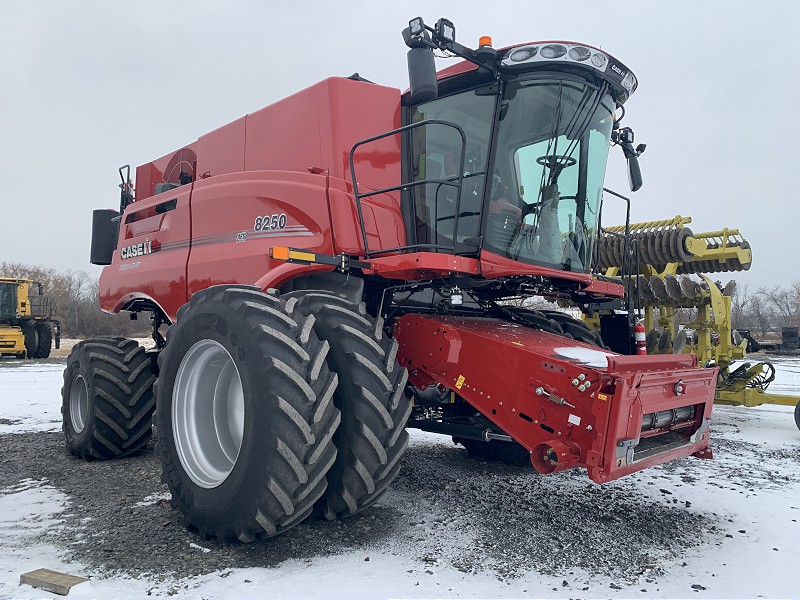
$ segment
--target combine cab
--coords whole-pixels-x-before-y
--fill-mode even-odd
[[[532,309],[530,301],[542,297],[577,307],[624,299],[624,285],[595,276],[593,260],[608,149],[619,145],[626,156],[633,190],[642,185],[633,133],[616,115],[638,85],[634,74],[613,56],[590,46],[568,42],[524,44],[496,51],[485,37],[475,51],[456,43],[454,25],[443,18],[432,28],[415,18],[404,32],[412,87],[405,93],[357,77],[331,78],[198,138],[195,142],[137,168],[135,201],[129,170],[122,170],[120,210],[95,210],[91,261],[105,266],[100,282],[100,303],[107,312],[151,313],[155,348],[147,352],[128,339],[97,338],[76,346],[68,362],[63,391],[65,435],[70,451],[87,459],[120,457],[145,447],[151,435],[150,418],[155,408],[160,457],[174,504],[201,535],[248,541],[282,532],[315,513],[335,520],[374,504],[398,474],[409,426],[450,435],[474,454],[514,454],[544,474],[582,466],[594,482],[605,482],[681,456],[711,457],[708,436],[717,370],[698,368],[694,356],[627,356],[580,320],[562,311]],[[631,346],[634,321],[622,315],[611,333]],[[433,49],[465,59],[436,74]]]
[[[52,318],[54,310],[53,302],[44,295],[42,285],[31,280],[11,278],[0,278],[0,356],[9,355],[19,358],[29,358],[36,359],[49,357],[51,351],[54,331],[59,331],[60,324]]]

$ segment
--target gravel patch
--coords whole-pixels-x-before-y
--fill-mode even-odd
[[[405,454],[401,474],[378,504],[361,514],[339,522],[310,520],[279,537],[250,544],[224,544],[202,539],[185,528],[179,513],[170,508],[168,488],[160,482],[160,464],[151,447],[135,456],[114,461],[86,463],[67,454],[60,432],[0,435],[0,490],[16,484],[25,477],[44,481],[67,494],[73,503],[61,516],[65,524],[47,534],[47,540],[67,549],[71,557],[97,571],[139,576],[188,576],[245,567],[273,567],[290,558],[313,562],[315,558],[359,551],[367,559],[371,553],[407,556],[409,572],[430,573],[444,563],[467,573],[488,571],[501,580],[512,579],[532,570],[563,577],[571,588],[587,584],[594,573],[625,583],[661,575],[661,565],[679,563],[685,550],[722,535],[718,516],[695,512],[681,501],[678,490],[660,490],[648,496],[635,488],[636,476],[599,487],[587,481],[584,472],[570,471],[546,477],[537,476],[532,469],[471,460],[459,446],[415,444]]]
[[[624,581],[634,581],[644,574],[662,574],[661,565],[677,561],[688,549],[708,541],[710,535],[720,535],[716,517],[688,510],[684,503],[666,496],[655,499],[636,490],[632,484],[639,476],[599,486],[588,481],[583,470],[573,470],[541,477],[531,469],[467,459],[457,446],[417,446],[410,449],[401,475],[393,486],[395,498],[402,497],[406,506],[418,505],[419,537],[415,542],[428,550],[422,558],[442,558],[467,573],[490,569],[501,579],[518,577],[532,569],[546,575],[563,576],[602,575]],[[471,537],[471,544],[452,544],[447,533],[456,530],[464,531],[463,537]]]

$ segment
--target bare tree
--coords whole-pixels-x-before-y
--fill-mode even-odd
[[[84,271],[58,271],[54,269],[14,262],[0,262],[0,276],[32,280],[42,284],[45,295],[55,302],[55,312],[53,316],[61,322],[63,337],[87,337],[101,335],[142,336],[149,330],[147,320],[132,321],[125,315],[111,315],[101,311],[99,305],[99,288],[97,280]]]
[[[765,303],[773,312],[776,317],[775,327],[787,326],[791,326],[797,322],[797,314],[798,312],[797,299],[793,293],[794,284],[789,288],[784,288],[777,286],[770,288],[761,287],[758,291],[758,295],[764,299]]]
[[[751,329],[749,314],[750,304],[752,299],[747,285],[737,286],[731,300],[731,315],[732,327],[735,329]]]
[[[760,294],[754,294],[749,301],[748,320],[750,324],[750,328],[755,330],[762,337],[767,335],[772,329],[773,316],[763,298]]]

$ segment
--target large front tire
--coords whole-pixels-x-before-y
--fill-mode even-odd
[[[337,455],[332,439],[341,418],[331,399],[338,381],[325,362],[329,347],[313,332],[314,318],[302,316],[295,308],[297,303],[249,287],[215,286],[195,293],[190,302],[181,308],[159,359],[160,375],[157,384],[157,450],[163,465],[163,478],[172,493],[172,504],[182,512],[188,525],[204,537],[251,542],[261,536],[277,535],[304,520],[327,489],[326,475]]]
[[[363,304],[356,305],[344,298],[322,291],[299,291],[286,296],[299,299],[298,310],[316,316],[315,329],[320,338],[331,344],[327,362],[340,379],[333,400],[342,413],[342,422],[334,438],[338,453],[337,459],[328,475],[329,490],[317,507],[317,512],[332,520],[352,515],[373,504],[386,490],[399,473],[401,457],[408,443],[408,435],[405,428],[412,407],[404,392],[408,370],[399,366],[396,359],[398,346],[396,341],[386,336],[383,331],[383,320],[368,315]]]
[[[150,359],[135,341],[123,338],[100,337],[88,339],[75,345],[70,353],[64,373],[64,384],[62,388],[62,401],[63,429],[68,450],[77,457],[88,460],[117,458],[131,454],[146,446],[151,436],[151,421],[155,403],[153,392],[154,377]]]
[[[49,321],[37,321],[35,325],[36,335],[36,352],[33,358],[48,358],[50,355],[52,347],[52,328]]]
[[[23,334],[27,358],[31,359],[35,358],[38,350],[38,337],[34,321],[28,320],[24,320],[18,323]]]

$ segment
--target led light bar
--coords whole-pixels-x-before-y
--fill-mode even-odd
[[[501,62],[502,68],[510,70],[519,70],[537,68],[543,68],[550,65],[578,66],[593,70],[620,88],[622,102],[634,92],[638,85],[637,79],[627,67],[606,53],[588,46],[564,42],[547,42],[516,47],[507,51]]]

